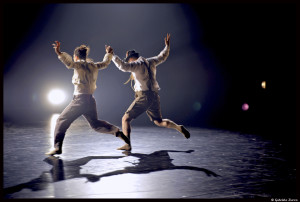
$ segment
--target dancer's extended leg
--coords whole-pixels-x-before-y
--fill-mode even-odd
[[[182,125],[179,125],[168,119],[163,119],[161,120],[154,120],[154,123],[158,126],[160,127],[171,128],[175,129],[184,135],[184,137],[188,139],[189,137],[190,139],[190,134],[188,130]]]

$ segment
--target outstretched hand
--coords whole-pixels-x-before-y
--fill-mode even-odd
[[[167,37],[164,38],[165,42],[165,45],[168,46],[170,45],[170,34],[168,32]]]
[[[60,55],[61,54],[60,47],[60,42],[59,41],[55,41],[55,44],[52,44],[55,51],[57,55]]]
[[[111,46],[109,46],[105,45],[106,52],[109,53],[113,54],[113,50]]]

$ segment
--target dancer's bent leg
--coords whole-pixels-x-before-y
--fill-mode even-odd
[[[89,123],[92,128],[97,132],[101,133],[112,134],[121,139],[126,143],[130,143],[128,139],[119,129],[119,128],[114,125],[109,123],[109,122],[103,120],[99,120],[98,117],[96,105],[96,102],[93,96],[91,98],[88,111],[83,114],[83,115]]]
[[[158,126],[160,127],[171,128],[175,129],[184,135],[184,137],[188,139],[189,137],[190,139],[190,134],[183,125],[179,125],[168,119],[163,119],[159,120],[154,120],[154,123]]]
[[[46,154],[48,155],[61,154],[62,152],[62,146],[66,131],[69,128],[73,121],[77,119],[83,113],[84,109],[84,107],[80,104],[78,104],[78,100],[74,99],[73,99],[71,103],[65,108],[58,118],[56,122],[56,124],[54,132],[54,149]]]

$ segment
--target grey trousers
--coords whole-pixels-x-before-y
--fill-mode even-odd
[[[74,95],[73,99],[70,104],[66,107],[57,119],[54,134],[54,143],[55,147],[57,147],[61,149],[65,134],[67,130],[70,126],[79,116],[83,115],[93,129],[98,132],[101,133],[115,134],[120,129],[113,125],[108,122],[102,120],[98,120],[98,118],[95,98],[90,94],[81,94],[79,95]]]

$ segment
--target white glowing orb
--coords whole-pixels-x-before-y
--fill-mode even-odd
[[[58,89],[54,89],[50,91],[48,95],[48,99],[50,102],[51,103],[56,105],[59,104],[63,103],[66,97],[64,92],[62,90]]]
[[[263,89],[266,89],[266,81],[262,81],[261,86]]]

